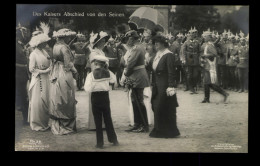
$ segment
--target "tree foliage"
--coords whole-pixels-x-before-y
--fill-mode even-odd
[[[179,5],[181,6],[176,6],[176,12],[172,13],[170,13],[171,17],[170,22],[172,22],[175,28],[173,29],[176,29],[180,31],[187,31],[191,28],[196,27],[196,29],[200,32],[209,28],[217,30],[220,28],[220,15],[217,10],[217,9],[212,6],[191,6]]]

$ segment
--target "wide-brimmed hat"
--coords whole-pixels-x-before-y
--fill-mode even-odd
[[[36,27],[36,32],[35,30],[32,34],[32,37],[29,43],[29,44],[31,47],[35,47],[42,43],[49,41],[51,39],[48,35],[49,31],[49,25],[42,22],[41,21],[40,26],[41,30]]]
[[[76,35],[76,32],[73,31],[69,29],[65,28],[61,29],[57,31],[54,31],[53,33],[53,37],[56,38],[69,36],[73,36]]]
[[[90,36],[91,34],[90,41],[90,42],[92,46],[93,49],[97,43],[104,38],[106,43],[107,41],[108,43],[108,41],[110,37],[106,32],[102,31],[99,31],[101,32],[95,34],[91,33]]]
[[[49,41],[51,38],[47,35],[42,33],[42,34],[37,35],[31,38],[30,43],[29,41],[29,45],[32,47],[35,47],[42,43]]]

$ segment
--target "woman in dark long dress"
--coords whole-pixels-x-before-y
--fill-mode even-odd
[[[156,55],[153,60],[151,60],[150,66],[152,69],[152,97],[151,101],[152,105],[152,109],[154,112],[154,128],[151,132],[149,136],[157,138],[171,138],[176,137],[180,135],[180,133],[177,127],[176,107],[178,107],[178,105],[175,87],[176,87],[175,81],[176,79],[176,73],[174,63],[175,62],[174,55],[168,49],[168,44],[166,38],[162,36],[158,35],[153,38],[153,42],[157,51]]]

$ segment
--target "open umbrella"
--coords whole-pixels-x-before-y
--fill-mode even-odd
[[[138,29],[148,29],[152,30],[155,29],[159,29],[160,31],[164,31],[167,29],[167,25],[165,16],[161,14],[158,10],[148,7],[140,7],[128,18],[130,19],[128,22],[129,24],[132,23],[136,25]]]

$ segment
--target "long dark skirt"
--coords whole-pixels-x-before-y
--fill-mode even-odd
[[[176,95],[169,97],[166,94],[166,88],[161,87],[161,88],[154,87],[153,90],[153,94],[155,94],[152,98],[152,108],[154,112],[154,129],[150,132],[150,137],[163,138],[172,138],[177,136],[181,134],[180,133],[177,127],[176,107],[178,107],[178,104]]]

